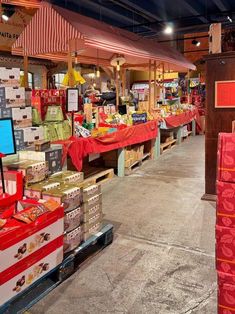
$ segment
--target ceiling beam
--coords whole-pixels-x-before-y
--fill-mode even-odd
[[[197,9],[195,8],[196,4],[196,1],[192,2],[194,3],[194,6],[190,5],[186,0],[181,0],[182,3],[184,7],[194,15],[199,15],[202,13]],[[201,16],[197,17],[204,23],[208,23],[208,19],[204,18],[206,17]]]
[[[228,7],[224,4],[222,0],[213,0],[213,1],[220,10],[220,11],[225,12],[223,11],[228,11]]]
[[[3,4],[5,4],[19,6],[34,8],[39,8],[41,4],[41,1],[39,0],[1,0],[0,2]]]

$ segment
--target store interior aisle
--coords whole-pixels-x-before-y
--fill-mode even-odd
[[[201,201],[201,197],[204,192],[204,136],[197,136],[188,140],[181,145],[164,154],[156,161],[149,161],[139,170],[128,177],[122,178],[116,178],[103,187],[103,207],[106,219],[115,225],[115,238],[113,243],[91,260],[78,272],[71,277],[31,309],[30,313],[77,313],[81,314],[119,313],[196,314],[216,314],[216,276],[214,268],[214,244],[215,204]]]

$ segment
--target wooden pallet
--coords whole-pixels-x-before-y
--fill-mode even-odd
[[[114,176],[114,170],[112,169],[95,168],[91,168],[90,172],[89,173],[85,173],[85,181],[89,182],[87,183],[97,184],[101,184],[113,178]]]
[[[143,163],[144,162],[149,159],[151,158],[151,153],[145,153],[141,159],[136,161],[131,165],[129,167],[125,167],[125,175],[129,175],[135,170],[139,168]]]
[[[183,136],[182,139],[185,140],[188,138],[189,138],[189,137],[192,133],[192,131],[188,131],[188,132],[187,136]]]
[[[90,258],[102,250],[107,246],[112,243],[113,239],[113,225],[109,224],[105,224],[101,230],[91,237],[77,248],[73,251],[69,253],[62,263],[57,267],[40,279],[27,289],[21,293],[18,294],[17,297],[9,301],[0,307],[0,313],[15,314],[22,314],[29,309],[69,277],[74,273]]]
[[[175,139],[170,141],[169,141],[160,145],[160,151],[162,155],[166,150],[173,148],[176,144],[177,140]]]

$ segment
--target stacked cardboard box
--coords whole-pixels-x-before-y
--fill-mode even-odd
[[[20,68],[8,68],[0,67],[0,118],[7,118],[11,117],[13,120],[15,132],[16,146],[17,150],[21,150],[31,143],[36,139],[41,140],[43,139],[43,128],[32,128],[32,119],[31,96],[31,91],[25,91],[26,88],[20,87]]]
[[[134,164],[135,162],[140,161],[141,161],[144,155],[144,145],[133,145],[135,146],[130,146],[125,148],[125,167],[127,168]],[[105,164],[106,167],[117,167],[118,151],[116,150],[117,151],[114,150],[103,154],[103,157]]]
[[[218,313],[220,314],[235,313],[235,170],[235,134],[223,133],[219,135],[218,156],[217,190],[217,207],[216,230],[216,267],[218,275]]]

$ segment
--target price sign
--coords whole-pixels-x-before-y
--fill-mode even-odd
[[[79,90],[76,88],[69,88],[67,89],[66,106],[66,111],[69,112],[78,112],[79,102]]]

